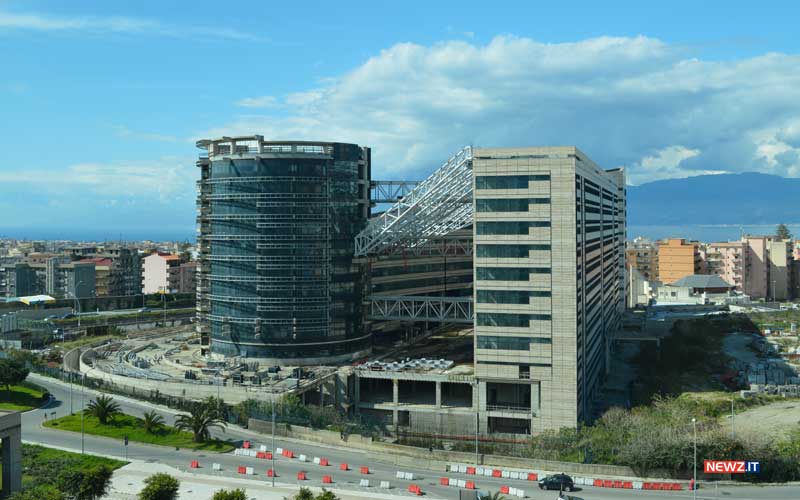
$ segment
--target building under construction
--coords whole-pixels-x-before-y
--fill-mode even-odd
[[[201,265],[198,283],[198,325],[213,354],[245,356],[280,364],[315,364],[367,358],[374,334],[379,348],[389,332],[405,332],[404,345],[382,357],[388,363],[359,365],[349,390],[355,410],[397,427],[436,433],[528,434],[590,421],[592,404],[606,370],[610,336],[619,329],[624,302],[625,183],[622,169],[604,171],[575,147],[461,149],[423,182],[372,181],[369,149],[332,143],[266,142],[259,135],[198,142],[209,154],[198,161],[202,172],[199,201]],[[380,204],[391,204],[385,211],[373,213]],[[346,211],[334,208],[344,202]]]

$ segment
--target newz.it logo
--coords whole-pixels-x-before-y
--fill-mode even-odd
[[[708,474],[729,474],[760,473],[760,461],[727,460],[704,460],[704,472]]]

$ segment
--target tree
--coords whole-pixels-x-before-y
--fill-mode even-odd
[[[505,496],[500,493],[502,492],[497,491],[490,495],[487,500],[506,500]]]
[[[158,414],[155,410],[150,410],[152,411],[145,412],[143,416],[143,427],[145,431],[150,434],[154,434],[164,423],[164,420],[162,416]]]
[[[299,491],[293,498],[293,500],[314,500],[314,496],[313,492],[309,489],[302,486]]]
[[[52,485],[39,485],[14,493],[7,500],[64,500],[64,494]]]
[[[238,488],[234,490],[225,490],[223,489],[218,491],[213,495],[212,500],[247,500],[246,491]]]
[[[324,489],[321,493],[316,496],[314,500],[339,500],[339,498],[337,497],[330,491]]]
[[[179,480],[165,473],[158,473],[148,477],[144,480],[145,486],[140,492],[138,496],[139,500],[174,500],[178,498],[178,492],[180,484]]]
[[[781,240],[792,240],[792,235],[787,226],[781,223],[777,226],[776,231],[776,237]]]
[[[96,466],[84,469],[70,469],[63,472],[57,478],[58,488],[71,499],[78,500],[95,500],[105,496],[109,487],[113,470],[109,467],[105,465]]]
[[[0,383],[5,387],[6,391],[10,393],[10,386],[18,384],[22,382],[27,378],[29,371],[23,362],[17,359],[11,358],[4,359],[0,359]]]
[[[188,414],[182,414],[177,417],[175,423],[175,427],[181,430],[192,432],[194,442],[199,443],[205,442],[210,438],[210,428],[219,428],[224,431],[226,424],[220,417],[217,409],[205,404],[199,403],[193,405],[190,409]]]
[[[113,419],[116,414],[120,413],[120,406],[109,396],[101,395],[89,403],[86,411],[88,415],[96,417],[101,425],[106,425],[109,420]]]

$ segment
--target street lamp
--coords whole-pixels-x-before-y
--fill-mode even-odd
[[[693,480],[692,485],[693,499],[697,500],[696,499],[697,481],[696,482],[697,472],[697,437],[696,422],[696,418],[692,418],[693,429],[694,439],[694,449],[693,472]]]
[[[734,426],[735,422],[734,403],[734,399],[731,399],[731,434],[732,438],[735,438],[735,428]]]
[[[77,294],[79,286],[83,284],[83,281],[78,281],[75,286],[74,290],[73,291],[73,297],[75,302],[78,321],[76,322],[79,329],[81,325],[80,322],[80,302],[78,297]]]
[[[272,424],[271,428],[272,432],[272,478],[272,487],[275,488],[275,478],[276,474],[275,465],[275,456],[276,452],[275,443],[275,427],[276,423],[275,402],[275,398],[273,393],[272,404]]]
[[[84,454],[85,448],[85,439],[84,416],[84,397],[85,377],[85,373],[82,374],[81,393],[81,454]]]
[[[475,398],[473,398],[476,402],[475,417],[476,415],[475,440],[475,463],[476,467],[479,466],[479,437],[480,415],[480,395],[479,384],[476,378],[474,386],[475,394]]]

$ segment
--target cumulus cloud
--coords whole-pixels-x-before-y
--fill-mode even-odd
[[[0,30],[19,30],[49,32],[64,32],[69,31],[103,33],[114,33],[134,35],[151,35],[177,38],[200,37],[209,37],[235,40],[256,41],[263,40],[261,37],[224,27],[183,26],[167,24],[153,19],[119,16],[106,17],[94,16],[55,16],[38,13],[0,11]]]
[[[786,163],[800,147],[800,56],[772,53],[745,59],[726,61],[703,61],[679,47],[648,37],[602,37],[567,43],[550,44],[513,36],[500,36],[483,45],[465,41],[450,41],[427,46],[404,42],[387,48],[346,73],[329,77],[320,86],[281,97],[281,112],[242,115],[198,135],[207,136],[260,133],[268,137],[347,141],[373,147],[374,178],[418,178],[426,175],[462,146],[576,145],[605,168],[625,166],[634,182],[726,171],[757,171],[797,176],[799,165]]]
[[[241,99],[235,103],[237,106],[251,108],[267,108],[274,107],[278,105],[278,101],[276,97],[272,96],[262,96],[258,97],[250,97]]]

